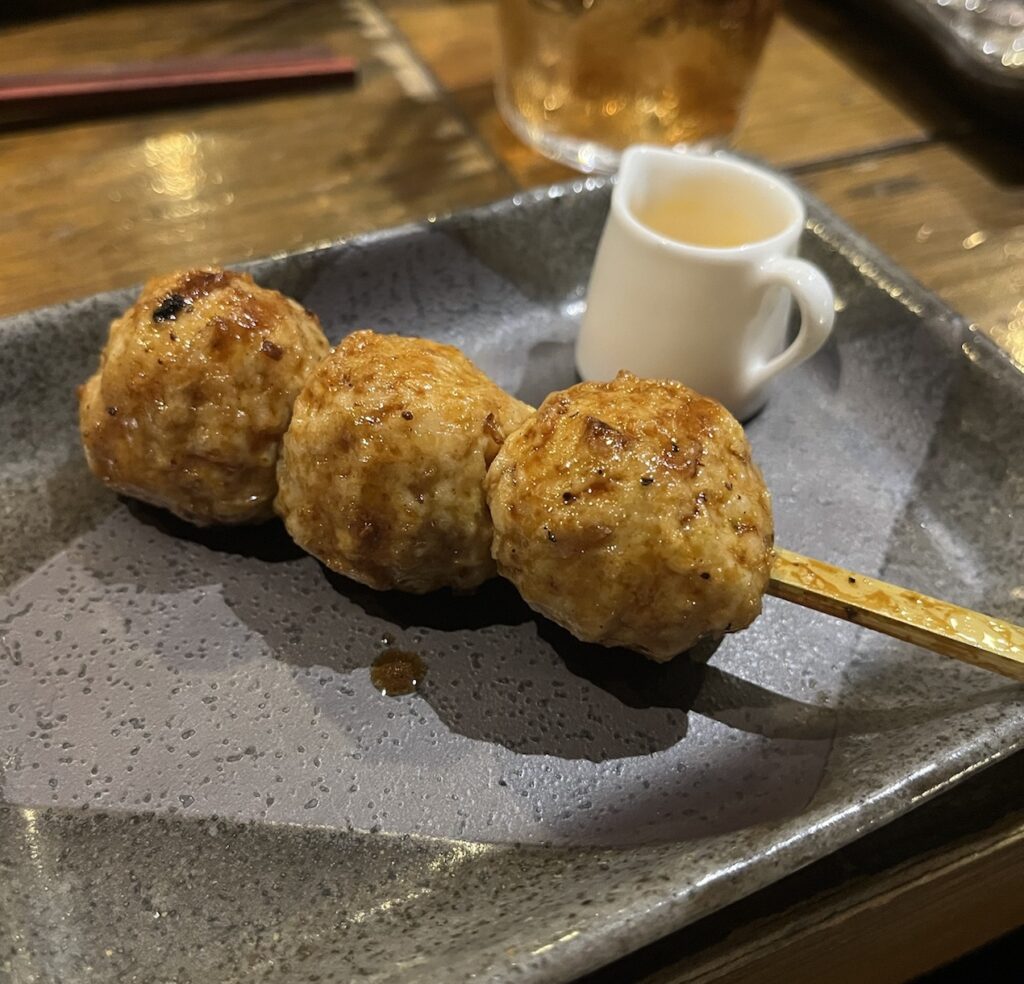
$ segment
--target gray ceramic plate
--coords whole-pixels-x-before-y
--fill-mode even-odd
[[[464,598],[381,595],[326,574],[272,526],[246,532],[201,532],[105,493],[86,473],[76,436],[73,389],[92,369],[109,320],[132,296],[125,291],[14,318],[0,325],[2,533],[0,624],[0,955],[0,981],[194,981],[563,981],[630,951],[823,855],[1015,749],[1022,741],[1024,691],[999,678],[771,599],[756,626],[725,641],[706,668],[681,660],[664,667],[582,646],[531,613],[499,582]],[[774,493],[779,543],[1015,620],[1024,616],[1024,443],[1022,387],[1014,369],[936,300],[812,202],[804,252],[832,276],[842,305],[833,342],[781,385],[748,432]],[[255,264],[256,274],[317,310],[334,339],[358,325],[431,336],[458,344],[503,385],[531,400],[573,380],[571,351],[585,280],[607,205],[608,187],[594,180],[533,193],[445,220]],[[388,638],[425,656],[430,668],[422,694],[388,699],[371,688],[367,668]]]

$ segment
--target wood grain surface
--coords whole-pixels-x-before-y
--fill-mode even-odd
[[[1024,367],[1024,184],[1015,184],[989,171],[973,157],[970,141],[958,143],[937,142],[851,162],[823,166],[800,174],[798,180],[918,279],[997,341]]]
[[[0,314],[140,281],[153,273],[186,264],[226,262],[286,250],[481,202],[570,175],[520,144],[501,123],[492,100],[496,37],[493,0],[146,0],[82,4],[68,0],[0,7],[0,63],[5,73],[220,52],[247,52],[319,44],[361,61],[358,86],[61,123],[0,121]],[[913,58],[908,47],[846,4],[824,0],[788,0],[767,47],[736,145],[785,169],[1024,363],[1024,181],[1017,132],[952,99],[941,73]],[[856,981],[865,968],[881,982],[903,981],[1020,923],[1024,828],[1021,767],[1012,760],[875,835],[686,930],[600,978],[606,981]]]
[[[0,62],[7,71],[31,71],[114,58],[129,52],[132,59],[180,56],[192,51],[243,51],[318,43],[360,59],[359,85],[278,97],[40,127],[20,126],[0,133],[0,183],[5,201],[0,216],[0,314],[140,281],[155,272],[187,264],[228,262],[304,247],[341,236],[490,200],[511,193],[515,187],[464,120],[452,113],[444,95],[375,7],[324,0],[241,3],[200,1],[157,4],[105,8],[85,15],[0,29]]]

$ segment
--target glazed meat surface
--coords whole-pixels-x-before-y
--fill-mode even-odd
[[[487,493],[495,531],[493,551],[500,573],[512,581],[528,603],[584,641],[631,648],[657,660],[666,660],[706,638],[742,629],[757,617],[768,580],[774,538],[770,498],[741,426],[720,404],[674,382],[642,380],[624,371],[611,383],[583,383],[549,396],[534,415],[507,439],[487,474]]]
[[[272,516],[276,487],[276,464],[281,438],[289,423],[293,403],[311,369],[330,349],[316,317],[279,293],[258,286],[247,274],[204,268],[156,278],[147,283],[136,303],[113,323],[97,371],[79,391],[80,433],[90,469],[106,484],[117,491],[166,508],[196,524],[259,522]]]
[[[496,573],[491,554],[492,528],[483,490],[485,472],[505,438],[532,410],[502,391],[456,348],[422,339],[360,331],[348,336],[311,376],[296,403],[292,422],[285,436],[278,472],[280,490],[275,505],[295,541],[332,569],[373,588],[423,593],[446,586],[465,589],[478,585]]]

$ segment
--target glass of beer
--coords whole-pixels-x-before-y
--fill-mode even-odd
[[[634,142],[714,147],[726,144],[735,128],[777,6],[777,0],[499,0],[502,59],[496,86],[497,103],[504,120],[519,137],[545,155],[582,171],[614,172],[621,151]]]

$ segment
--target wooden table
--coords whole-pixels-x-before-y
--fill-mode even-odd
[[[359,86],[70,123],[0,127],[0,314],[140,281],[151,273],[187,264],[232,262],[482,202],[569,175],[519,144],[496,116],[491,91],[496,45],[493,0],[196,0],[97,3],[84,14],[69,0],[39,0],[31,17],[0,12],[0,62],[5,72],[38,71],[53,67],[320,43],[361,59]],[[947,85],[879,30],[840,13],[843,3],[790,2],[771,39],[737,145],[796,175],[802,183],[1024,363],[1024,209],[1019,152],[1009,133],[947,103]],[[1018,755],[876,834],[596,976],[593,981],[820,981],[861,981],[868,966],[878,982],[905,980],[1024,922],[1024,761]]]

